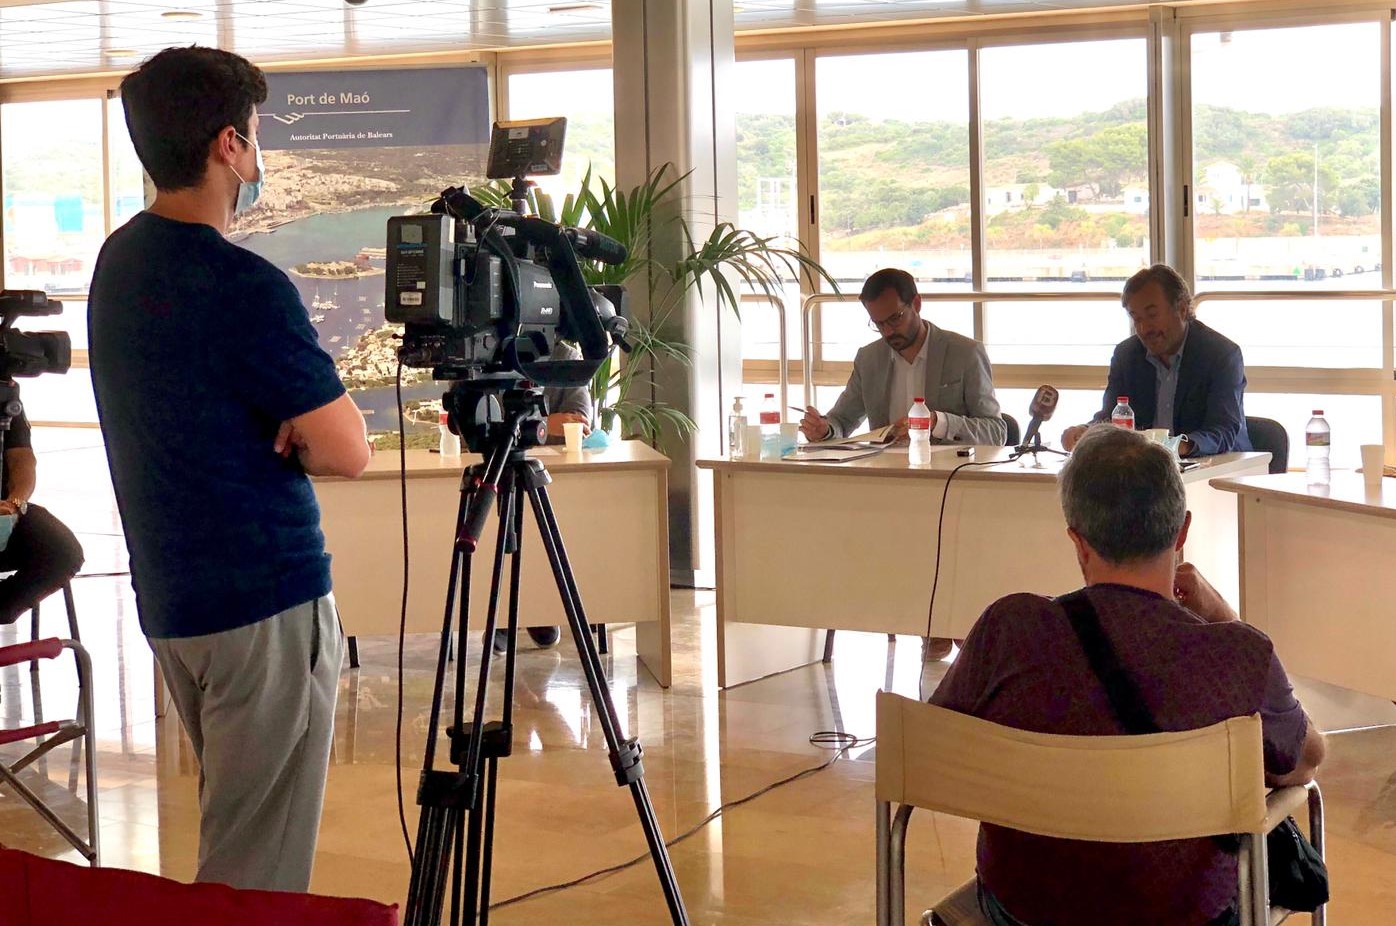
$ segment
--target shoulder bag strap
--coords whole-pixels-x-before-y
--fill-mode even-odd
[[[1132,678],[1124,669],[1101,627],[1098,613],[1083,589],[1058,598],[1057,602],[1063,607],[1070,622],[1081,643],[1093,671],[1103,684],[1114,713],[1129,734],[1142,734],[1160,732],[1139,689]]]

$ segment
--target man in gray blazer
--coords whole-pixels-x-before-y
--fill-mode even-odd
[[[826,417],[810,406],[801,422],[801,431],[810,442],[850,436],[866,421],[872,429],[893,425],[899,440],[906,437],[907,413],[917,397],[924,397],[932,413],[932,443],[1003,445],[1008,433],[994,394],[990,364],[982,343],[939,328],[920,317],[921,300],[912,275],[902,270],[887,267],[868,277],[859,297],[881,339],[858,350],[849,384]]]

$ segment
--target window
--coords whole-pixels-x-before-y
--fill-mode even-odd
[[[898,265],[926,283],[968,285],[971,279],[969,186],[967,53],[958,50],[888,54],[820,57],[817,63],[820,259],[844,288],[855,291],[872,271]]]
[[[51,294],[84,293],[88,287],[96,256],[105,237],[105,206],[102,167],[102,101],[95,99],[10,103],[0,106],[0,137],[4,138],[3,183],[4,282],[7,289],[43,289]]]
[[[968,67],[967,53],[959,50],[819,57],[816,63],[820,260],[844,292],[856,294],[869,274],[884,267],[898,267],[912,273],[923,291],[969,290],[972,280],[970,241]],[[876,339],[859,304],[855,302],[828,304],[814,318],[815,337],[825,359],[850,361],[857,348]],[[922,315],[940,326],[964,334],[973,334],[973,311],[968,302],[925,305]]]
[[[985,48],[980,57],[985,203],[985,268],[988,289],[1034,291],[1065,289],[1104,295],[1079,302],[994,302],[985,307],[985,343],[994,363],[1105,365],[1115,344],[1130,332],[1117,297],[1110,297],[1133,272],[1149,262],[1146,46],[1143,39],[1118,40]]]
[[[111,186],[113,202],[113,230],[123,225],[145,207],[146,186],[144,171],[132,144],[125,120],[124,110],[120,98],[114,98],[108,101],[109,148],[111,165]]]
[[[1380,284],[1380,30],[1375,22],[1267,30],[1202,32],[1191,37],[1195,265],[1199,288],[1378,288]],[[1366,331],[1380,341],[1380,326]],[[1354,330],[1365,321],[1343,320]]]
[[[785,246],[798,247],[796,132],[796,70],[794,58],[739,61],[736,66],[738,85],[744,89],[736,101],[736,163],[738,175],[738,226],[763,237],[777,236]],[[742,359],[772,361],[779,358],[779,313],[765,298],[745,301],[742,308]],[[801,294],[799,280],[790,279],[784,289],[787,354],[793,359],[801,357],[800,318]]]
[[[508,119],[527,119],[561,116],[568,118],[562,173],[555,177],[538,178],[538,186],[553,197],[559,207],[566,194],[576,191],[589,167],[594,177],[613,183],[615,178],[614,134],[614,95],[611,68],[515,73],[508,76]]]

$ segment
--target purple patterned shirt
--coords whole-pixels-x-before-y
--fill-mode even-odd
[[[1126,845],[1046,838],[984,823],[979,833],[978,877],[1014,918],[1033,925],[1080,926],[1146,921],[1157,926],[1198,926],[1226,910],[1237,898],[1237,861],[1209,838]],[[1236,716],[1261,713],[1266,771],[1284,775],[1297,765],[1306,732],[1306,719],[1268,637],[1241,622],[1207,623],[1177,604],[1148,591],[1123,585],[1094,585],[1087,592],[1118,659],[1135,680],[1158,727],[1166,732],[1196,729]],[[973,627],[959,656],[932,697],[932,703],[1017,729],[1069,735],[1118,735],[1124,733],[1063,609],[1049,598],[1017,593],[993,603]]]

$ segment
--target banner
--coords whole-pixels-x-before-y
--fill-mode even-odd
[[[268,98],[259,108],[258,142],[267,150],[372,148],[488,144],[491,125],[487,71],[482,65],[450,68],[292,72],[267,72]]]

